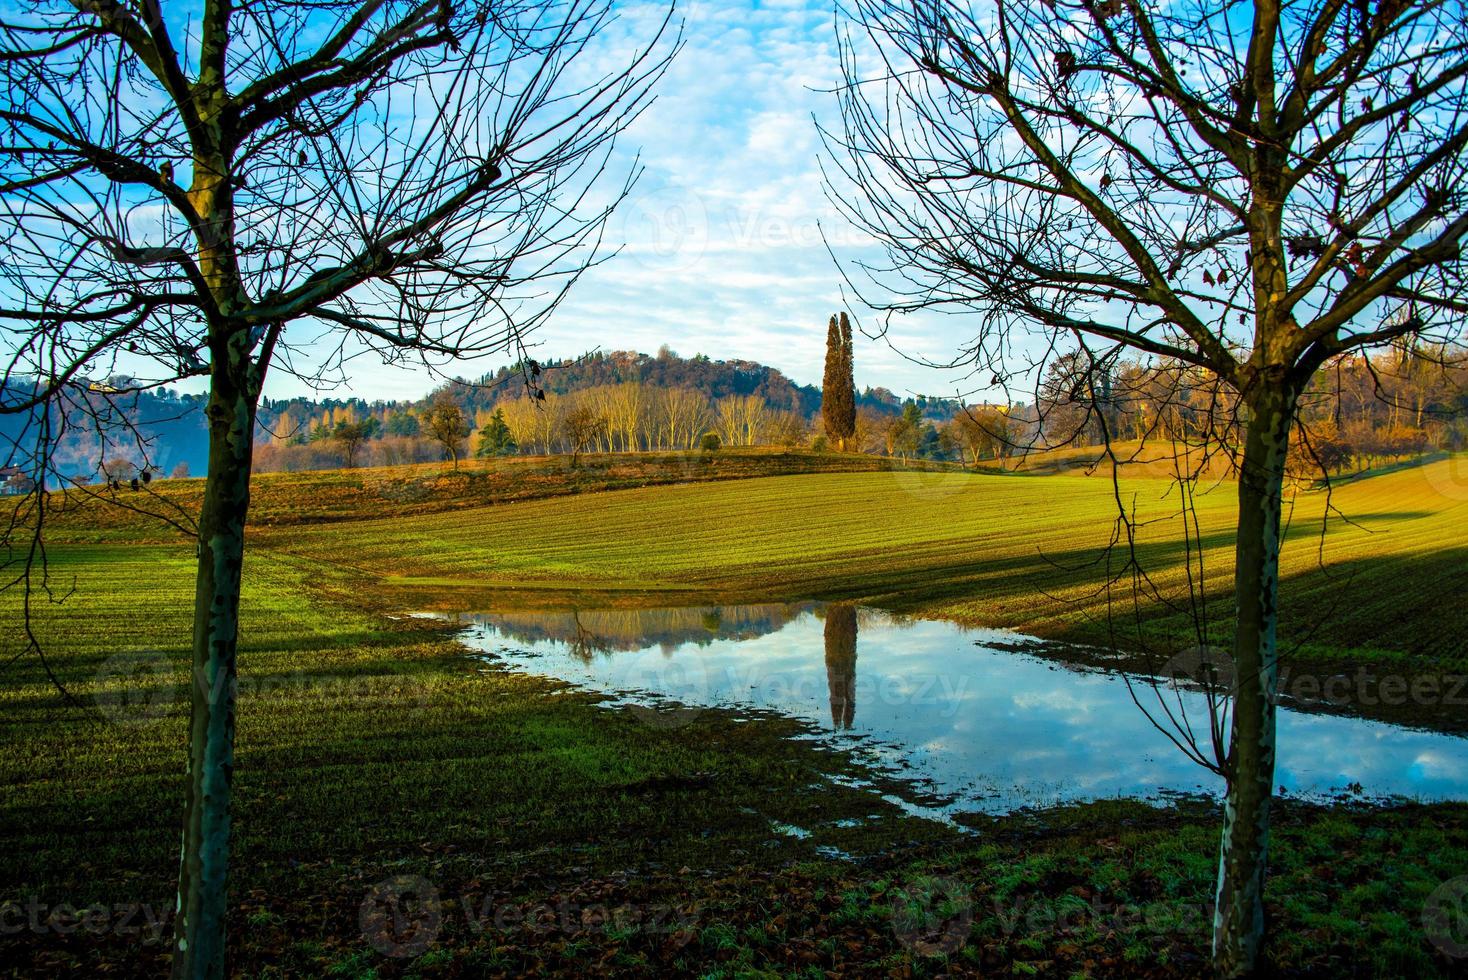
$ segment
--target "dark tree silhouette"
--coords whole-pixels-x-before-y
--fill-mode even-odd
[[[889,254],[847,278],[870,304],[891,315],[942,307],[971,310],[976,328],[956,359],[1000,385],[1060,349],[1079,347],[1087,364],[1110,365],[1124,350],[1200,369],[1234,394],[1240,443],[1233,652],[1237,673],[1230,730],[1213,748],[1228,788],[1212,946],[1217,970],[1232,976],[1254,969],[1263,936],[1263,894],[1275,754],[1276,626],[1282,483],[1298,398],[1318,368],[1336,355],[1409,337],[1460,338],[1464,310],[1462,243],[1468,228],[1464,197],[1468,20],[1462,1],[1259,0],[1248,6],[1191,0],[1159,7],[1134,0],[971,3],[960,0],[857,0],[843,43],[842,129],[826,134],[832,199]]]
[[[620,61],[592,47],[614,17],[609,0],[489,3],[420,0],[107,2],[27,3],[8,9],[0,26],[0,319],[6,326],[0,411],[24,419],[9,455],[31,471],[37,488],[4,533],[18,588],[36,588],[48,487],[62,478],[55,447],[78,415],[98,418],[98,404],[186,377],[209,378],[207,483],[197,520],[198,572],[194,619],[187,792],[173,963],[175,976],[222,976],[234,745],[237,624],[256,412],[268,370],[287,370],[309,380],[340,374],[349,358],[367,350],[433,364],[493,352],[521,353],[524,334],[545,318],[596,254],[601,227],[627,184],[592,198],[615,137],[645,104],[673,49],[656,38]],[[122,361],[134,377],[122,384],[96,385]]]
[[[848,604],[834,604],[827,607],[825,614],[824,633],[825,655],[832,723],[836,729],[848,729],[853,725],[855,710],[855,677],[857,645],[857,612],[855,606]]]
[[[571,464],[573,468],[579,464],[579,455],[590,448],[606,429],[607,425],[606,419],[589,406],[574,407],[567,415],[564,421],[567,439],[572,451]]]
[[[483,457],[501,456],[514,453],[517,448],[514,438],[505,420],[502,409],[496,408],[489,421],[480,433],[476,450],[476,456]]]

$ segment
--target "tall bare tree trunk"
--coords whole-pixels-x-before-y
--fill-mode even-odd
[[[242,565],[257,392],[248,381],[247,356],[239,354],[245,364],[215,365],[207,414],[210,434],[207,481],[200,519],[194,622],[188,769],[172,973],[176,980],[223,977],[225,970],[225,916],[230,834],[230,806],[236,721],[236,658]]]
[[[1263,899],[1276,749],[1276,698],[1278,679],[1276,633],[1282,490],[1289,436],[1298,394],[1287,382],[1261,379],[1258,388],[1247,395],[1247,417],[1243,463],[1240,475],[1235,584],[1237,616],[1234,650],[1238,688],[1234,699],[1229,754],[1229,776],[1214,919],[1213,949],[1215,969],[1225,977],[1246,976],[1255,970],[1264,935]]]

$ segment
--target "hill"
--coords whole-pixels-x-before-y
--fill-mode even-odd
[[[651,389],[685,389],[698,393],[710,407],[730,398],[755,398],[769,413],[786,415],[803,425],[820,411],[821,395],[818,386],[797,383],[775,368],[751,360],[713,360],[701,354],[682,358],[665,348],[655,356],[631,351],[596,352],[580,357],[505,365],[474,380],[460,378],[414,399],[394,400],[331,397],[262,398],[256,436],[258,447],[297,445],[322,440],[342,424],[365,423],[367,440],[399,439],[381,454],[384,464],[431,462],[443,458],[443,447],[422,436],[422,419],[435,398],[447,396],[462,409],[472,428],[478,428],[495,408],[523,398],[533,375],[536,387],[554,396],[635,383]],[[81,385],[75,392],[54,460],[57,472],[89,480],[104,474],[128,478],[141,468],[159,475],[202,475],[208,462],[204,396],[141,385],[131,377],[119,375]],[[25,415],[0,415],[0,466],[6,466],[13,447],[30,445],[36,437],[38,420]],[[859,395],[858,405],[874,415],[895,416],[902,410],[902,400],[886,388],[869,388]],[[262,468],[332,469],[344,463],[334,450],[281,465],[268,458]],[[941,421],[957,410],[957,402],[923,397],[918,401],[925,417]]]

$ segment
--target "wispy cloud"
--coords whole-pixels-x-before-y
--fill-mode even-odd
[[[798,0],[699,0],[679,7],[686,24],[684,49],[658,88],[658,100],[626,134],[617,153],[624,172],[638,158],[644,176],[609,228],[608,241],[622,253],[589,273],[534,341],[546,355],[566,356],[593,348],[653,350],[665,342],[682,353],[758,360],[776,366],[800,382],[818,383],[822,368],[826,320],[842,303],[841,276],[827,252],[826,239],[848,254],[863,244],[824,198],[818,161],[820,144],[812,117],[831,123],[837,105],[831,91],[839,76],[832,9]],[[883,341],[859,339],[856,352],[857,383],[947,395],[956,387],[952,375],[914,365],[893,352]],[[608,71],[648,36],[664,9],[656,4],[628,3],[614,35],[604,38],[599,67]],[[941,360],[951,356],[950,317],[903,324],[894,341],[905,353]],[[353,364],[353,389],[406,395],[420,392],[427,382],[420,374],[369,365],[365,358]],[[462,374],[474,374],[492,365],[463,365]]]

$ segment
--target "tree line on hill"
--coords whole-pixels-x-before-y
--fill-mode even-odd
[[[1053,360],[1031,403],[970,404],[921,396],[903,401],[882,388],[857,392],[850,381],[849,326],[833,319],[825,385],[837,388],[833,400],[760,364],[679,358],[664,350],[657,358],[622,352],[590,359],[591,370],[545,368],[539,376],[552,382],[526,389],[523,365],[503,368],[477,385],[448,384],[418,405],[329,405],[310,415],[284,407],[273,443],[256,450],[261,469],[301,469],[372,463],[380,466],[468,456],[707,449],[723,446],[782,446],[978,464],[1005,460],[1031,450],[1145,440],[1199,444],[1212,437],[1237,445],[1237,407],[1230,392],[1204,371],[1171,362],[1090,363],[1079,351]],[[1292,462],[1297,475],[1340,472],[1468,444],[1468,367],[1441,350],[1404,347],[1341,359],[1319,375],[1305,397]]]
[[[1375,354],[1354,353],[1335,359],[1316,375],[1301,397],[1288,468],[1298,477],[1335,474],[1439,450],[1456,450],[1468,445],[1468,362],[1459,351],[1401,341]],[[1035,422],[1041,445],[1097,446],[1109,441],[1157,439],[1201,446],[1207,442],[1235,448],[1241,440],[1237,393],[1204,370],[1176,362],[1096,361],[1077,351],[1052,359],[1038,392]]]
[[[1232,393],[1204,371],[1170,362],[1092,362],[1081,351],[1054,358],[1031,403],[975,404],[923,396],[904,400],[885,388],[856,389],[851,382],[849,326],[832,317],[825,386],[842,389],[828,401],[816,387],[796,384],[774,368],[749,361],[680,357],[664,347],[656,356],[627,352],[599,353],[559,363],[506,365],[474,382],[452,381],[421,400],[375,401],[347,398],[265,400],[261,409],[254,467],[261,472],[411,464],[487,456],[780,446],[979,464],[1002,461],[1031,450],[1142,439],[1199,443],[1237,424]],[[1292,464],[1297,473],[1338,472],[1468,444],[1468,368],[1442,350],[1398,346],[1375,355],[1344,357],[1319,374],[1304,400]],[[146,471],[158,476],[185,477],[203,472],[203,397],[165,389],[130,391],[129,378],[114,378],[90,387],[88,414],[124,422],[102,433],[83,419],[68,426],[55,449],[62,470],[81,479],[128,481]],[[25,481],[4,479],[0,492],[22,492]]]
[[[355,465],[391,465],[475,456],[696,449],[727,446],[828,446],[819,422],[823,402],[820,388],[796,384],[775,368],[745,360],[714,361],[704,355],[682,358],[665,346],[654,356],[631,352],[595,353],[573,361],[526,362],[505,366],[477,380],[447,383],[419,402],[377,402],[294,399],[267,404],[269,438],[256,448],[257,470],[300,470]],[[857,434],[848,448],[912,456],[922,451],[922,425],[933,431],[961,407],[956,400],[922,397],[905,401],[885,388],[869,388],[852,394]]]

